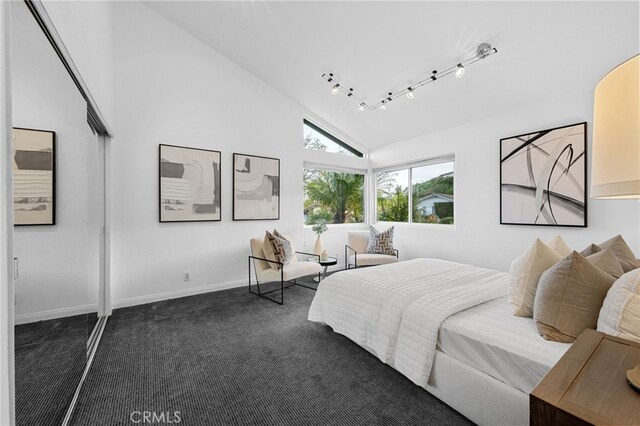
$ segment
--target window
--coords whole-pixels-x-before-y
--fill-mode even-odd
[[[400,170],[384,171],[376,173],[377,221],[383,221],[442,224],[449,225],[454,223],[454,162],[452,156],[443,159],[433,160]]]
[[[364,174],[360,173],[304,168],[304,214],[305,224],[313,224],[322,219],[329,223],[339,224],[344,223],[362,223],[364,219]]]
[[[329,152],[352,156],[363,157],[362,153],[314,124],[306,120],[303,120],[304,142],[305,148],[313,150]]]
[[[409,170],[401,170],[399,171],[379,173],[376,175],[377,191],[377,221],[409,222],[409,196],[408,192]]]

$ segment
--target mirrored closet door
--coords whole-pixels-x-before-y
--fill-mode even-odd
[[[104,224],[104,148],[102,138],[93,133],[87,122],[87,103],[31,12],[24,2],[13,2],[11,7],[12,29],[11,75],[12,83],[14,206],[14,253],[18,270],[15,285],[15,392],[17,425],[59,425],[63,423],[87,364],[88,348],[98,317],[103,258],[102,231]]]

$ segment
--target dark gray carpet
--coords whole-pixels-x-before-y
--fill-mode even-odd
[[[15,326],[15,377],[16,421],[17,426],[56,425],[61,424],[83,372],[86,359],[87,331],[87,314],[70,317]]]
[[[469,424],[468,420],[346,338],[331,331],[329,327],[307,321],[308,308],[315,291],[293,286],[285,291],[285,305],[281,306],[249,294],[245,287],[117,310],[109,320],[90,373],[86,382],[73,418],[73,425],[102,425],[133,424],[141,419],[139,412],[149,411],[176,422],[175,412],[179,411],[180,425],[237,425],[241,424],[292,425],[412,425],[438,424],[447,425]]]

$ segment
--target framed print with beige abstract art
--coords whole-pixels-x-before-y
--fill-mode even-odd
[[[13,128],[13,197],[14,225],[55,225],[55,182],[55,148],[56,134],[52,131],[18,128]]]
[[[280,159],[235,153],[233,157],[234,168],[233,173],[233,220],[277,220],[280,216]]]
[[[159,222],[178,222],[221,221],[221,155],[219,151],[160,144],[159,149]]]

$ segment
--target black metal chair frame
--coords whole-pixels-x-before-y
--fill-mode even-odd
[[[285,281],[284,279],[284,263],[251,255],[248,256],[249,286],[249,293],[253,294],[278,304],[283,305],[284,303],[284,289],[295,285],[316,291],[317,288],[297,283],[295,277],[293,280],[287,281],[290,285],[284,286]],[[280,275],[280,287],[263,293],[260,289],[260,282],[258,278],[257,271],[254,263],[254,269],[257,291],[257,293],[252,291],[251,268],[252,261],[256,260],[265,261],[269,263],[275,263],[279,265]],[[280,301],[266,296],[266,295],[277,291],[280,290]],[[317,257],[319,264],[320,260],[320,256],[316,254],[296,251],[295,254],[307,255]],[[320,283],[321,272],[317,274]]]
[[[351,269],[355,269],[360,267],[375,266],[377,265],[368,265],[358,266],[357,263],[357,258],[358,254],[356,250],[350,246],[346,244],[345,245],[345,270]],[[348,250],[351,250],[354,254],[354,262],[353,267],[351,267],[349,261]],[[399,258],[399,250],[395,249],[394,250],[396,254],[396,258]]]

